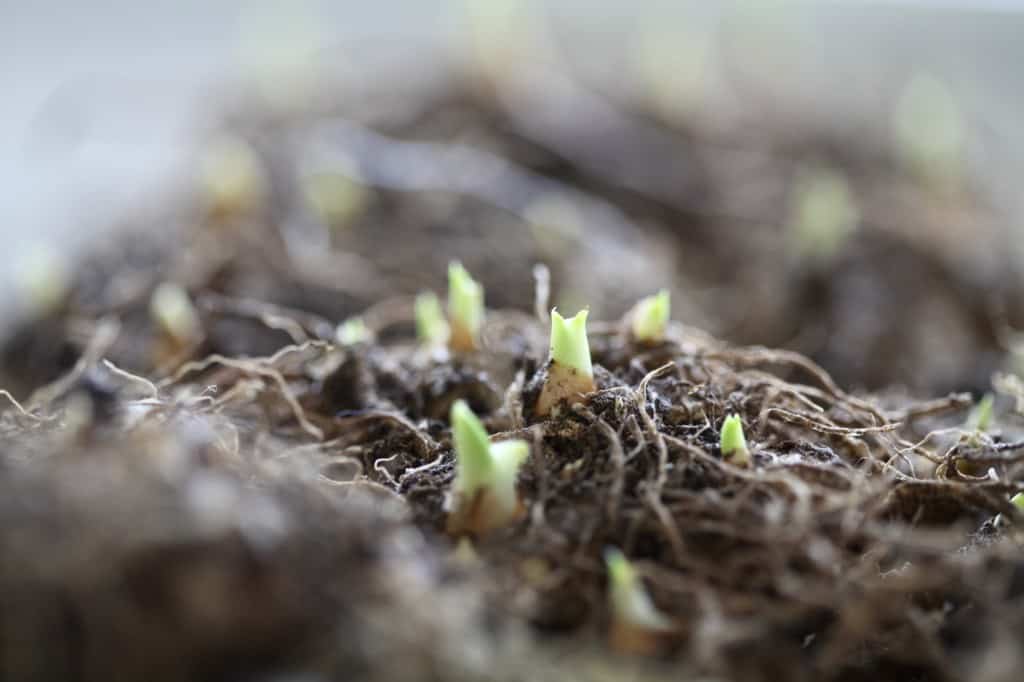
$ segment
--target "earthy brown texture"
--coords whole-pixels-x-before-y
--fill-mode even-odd
[[[61,305],[16,330],[6,345],[4,374],[14,393],[0,420],[0,678],[9,679],[679,680],[1010,680],[1024,664],[1024,557],[1020,549],[1022,515],[1008,500],[1022,485],[1021,415],[1009,399],[1000,399],[994,428],[983,434],[961,430],[972,396],[945,391],[984,387],[1003,359],[1001,317],[979,291],[1006,292],[1002,307],[1013,313],[1014,279],[995,267],[983,281],[938,239],[928,248],[934,204],[982,213],[968,192],[930,196],[883,159],[815,140],[756,143],[763,161],[785,170],[792,154],[830,158],[868,198],[873,217],[827,268],[792,263],[763,245],[781,243],[778,230],[757,236],[723,210],[739,201],[741,179],[717,156],[722,144],[676,129],[672,149],[640,144],[639,134],[665,125],[633,111],[630,126],[546,138],[472,88],[451,84],[410,103],[398,122],[345,119],[343,106],[282,120],[249,113],[229,126],[257,149],[270,190],[251,204],[212,205],[200,194],[173,208],[178,231],[100,250]],[[497,437],[526,439],[533,450],[518,479],[524,515],[515,524],[467,544],[446,534],[446,496],[455,472],[446,415],[461,397]],[[606,321],[589,325],[597,391],[544,417],[535,410],[547,359],[549,284],[555,295],[585,295]],[[449,258],[460,258],[485,285],[490,308],[478,352],[454,355],[415,344],[411,295],[424,285],[439,288]],[[636,564],[659,609],[680,625],[653,657],[614,655],[602,552],[616,545]],[[472,153],[450,159],[453,130],[512,163],[477,183],[412,192],[385,186],[398,139],[439,141],[432,162],[473,164]],[[302,201],[299,185],[312,152],[330,159],[338,139],[348,139],[372,198],[347,224],[328,230]],[[171,354],[148,314],[150,291],[167,279],[186,287],[196,302],[204,338]],[[676,317],[660,345],[634,346],[619,315],[639,296],[665,285],[675,289]],[[584,213],[583,231],[563,242],[525,224],[526,208],[554,188]],[[618,159],[643,150],[649,173],[626,188],[572,152],[588,147]],[[733,412],[742,418],[754,463],[745,470],[723,461],[718,446],[721,421]],[[733,339],[804,343],[828,368],[795,351],[719,341],[690,322],[718,314]],[[333,342],[335,324],[360,313],[373,337],[345,348]],[[914,399],[895,389],[865,395],[848,388],[901,382],[930,397]],[[690,183],[670,183],[679,157],[691,162]],[[733,287],[700,301],[696,284]],[[1000,391],[1020,400],[1020,387],[1004,377]],[[927,351],[939,340],[950,345],[949,357]],[[569,152],[544,145],[551,138],[573,143]],[[327,240],[305,253],[295,243]],[[800,337],[809,323],[827,331]]]

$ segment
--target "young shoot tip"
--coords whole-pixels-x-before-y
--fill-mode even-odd
[[[152,293],[149,308],[150,316],[163,333],[167,334],[175,343],[184,344],[190,343],[202,335],[202,326],[197,312],[187,291],[181,286],[173,282],[166,281],[159,284]]]
[[[994,397],[993,393],[986,393],[978,402],[972,410],[965,423],[965,430],[976,432],[985,432],[989,430],[991,426],[993,417]]]
[[[538,415],[547,416],[556,406],[564,401],[580,402],[583,396],[596,390],[586,330],[587,309],[580,310],[574,317],[567,319],[562,317],[555,308],[551,310],[550,347],[550,361],[547,368],[547,376],[538,399],[535,410]]]
[[[445,344],[449,337],[449,327],[445,317],[438,297],[431,291],[425,291],[416,296],[415,303],[415,318],[417,338],[425,345],[436,346]]]
[[[479,338],[484,316],[484,289],[459,262],[453,260],[448,269],[448,312],[450,324],[449,346],[456,351],[471,351],[479,348]]]
[[[357,316],[347,319],[337,327],[335,335],[338,343],[343,346],[352,346],[369,342],[372,338],[372,333],[366,325],[363,319]]]
[[[580,310],[574,317],[566,319],[558,313],[557,309],[552,309],[551,314],[550,345],[551,360],[556,364],[572,369],[585,376],[592,378],[593,373],[589,347],[586,331],[587,309]]]
[[[739,466],[748,466],[751,458],[744,433],[742,423],[738,415],[732,414],[725,418],[722,425],[720,447],[723,457],[729,458],[733,463]]]
[[[521,440],[511,440],[491,443],[484,426],[465,401],[458,400],[451,406],[450,417],[456,461],[456,476],[454,486],[455,506],[449,520],[449,531],[455,533],[467,532],[482,533],[507,524],[514,520],[520,509],[515,485],[519,468],[529,454],[529,444]]]
[[[634,339],[643,343],[657,343],[664,338],[668,321],[670,317],[670,292],[666,289],[662,289],[657,294],[643,298],[634,306],[631,316],[631,326]]]
[[[604,558],[608,575],[609,593],[609,600],[613,618],[621,639],[627,639],[634,644],[638,642],[637,631],[650,633],[667,632],[674,629],[670,620],[657,609],[643,585],[641,580],[632,564],[618,548],[609,547],[604,550]],[[631,636],[623,638],[628,632]]]
[[[1024,511],[1024,493],[1019,492],[1011,497],[1010,502],[1016,507],[1022,511]]]

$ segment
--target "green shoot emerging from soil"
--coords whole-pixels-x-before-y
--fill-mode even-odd
[[[506,525],[515,520],[521,509],[515,486],[519,467],[529,454],[529,445],[523,440],[513,440],[491,443],[484,426],[464,401],[458,400],[452,406],[450,416],[456,459],[453,508],[447,524],[449,532],[455,534],[467,533],[479,534]]]
[[[453,351],[464,352],[478,349],[480,332],[484,316],[484,291],[482,286],[474,280],[460,263],[454,261],[449,265],[448,274],[449,285],[448,296],[448,311],[450,326],[449,346]]]
[[[634,340],[643,343],[656,343],[663,340],[670,315],[670,296],[669,291],[663,289],[656,294],[642,299],[635,305],[631,314],[631,328]]]
[[[723,456],[729,459],[738,466],[749,466],[751,458],[739,416],[733,414],[726,417],[722,425],[720,447]]]
[[[990,430],[993,414],[994,397],[992,393],[988,393],[980,400],[971,412],[966,421],[964,428],[969,431],[976,432],[984,432]]]
[[[616,648],[637,653],[651,653],[657,648],[658,636],[673,631],[672,622],[657,609],[643,585],[633,566],[618,548],[608,547],[604,555],[608,576],[608,590],[612,619],[612,643]]]
[[[593,375],[588,341],[586,331],[587,310],[580,311],[573,318],[565,319],[553,308],[551,315],[550,348],[552,361],[564,367],[571,368],[592,379]]]
[[[554,308],[551,313],[550,352],[550,360],[548,366],[548,375],[538,399],[536,410],[539,415],[547,415],[560,402],[567,400],[571,403],[579,402],[583,396],[596,390],[593,375],[589,346],[586,333],[587,310],[580,311],[573,318],[565,319]]]
[[[449,328],[444,316],[440,301],[434,293],[429,291],[418,294],[415,301],[415,317],[417,338],[426,346],[438,346],[446,343],[449,337]]]
[[[150,316],[164,334],[176,344],[187,345],[193,342],[202,335],[201,326],[198,314],[188,294],[180,285],[170,282],[162,282],[153,292],[149,305]]]
[[[367,342],[371,340],[372,334],[361,317],[353,317],[348,319],[338,326],[336,333],[336,339],[339,344],[343,346],[351,346]]]
[[[1016,506],[1020,510],[1024,511],[1024,493],[1016,493],[1009,501]]]

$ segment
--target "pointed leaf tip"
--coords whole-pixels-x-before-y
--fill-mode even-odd
[[[489,436],[482,423],[464,400],[457,400],[451,407],[450,418],[457,464],[457,484],[463,493],[468,494],[488,483],[493,476],[494,465],[491,457]]]
[[[593,373],[589,347],[586,331],[586,323],[589,311],[585,309],[579,311],[574,317],[566,319],[558,313],[557,309],[552,309],[551,316],[550,350],[552,360],[556,363],[576,370],[588,377],[592,377]]]
[[[666,289],[662,289],[657,294],[641,299],[634,308],[632,316],[632,330],[634,338],[640,341],[650,342],[659,341],[664,337],[665,331],[670,315],[670,292]]]
[[[749,451],[743,430],[742,423],[738,415],[733,414],[726,417],[722,425],[720,446],[722,455],[726,457],[735,456],[737,463],[744,463],[749,460]]]
[[[472,278],[466,269],[457,260],[449,264],[448,273],[449,286],[448,293],[448,313],[452,328],[452,339],[453,345],[457,341],[462,350],[470,350],[478,345],[478,335],[483,323],[484,313],[484,291],[482,286]]]

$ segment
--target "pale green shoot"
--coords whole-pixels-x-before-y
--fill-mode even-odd
[[[176,283],[164,282],[156,287],[151,296],[149,309],[151,317],[162,331],[167,334],[177,342],[184,344],[194,340],[201,335],[201,325],[198,314],[186,290]]]
[[[965,430],[976,432],[983,432],[988,431],[991,425],[993,415],[994,395],[988,392],[977,404],[971,412],[966,421],[965,426]]]
[[[514,518],[519,504],[515,486],[518,469],[529,453],[528,443],[521,440],[513,440],[491,443],[484,426],[464,401],[458,400],[453,404],[450,414],[456,460],[456,475],[454,488],[461,504],[470,505],[482,493],[479,513],[484,520],[481,525],[491,527],[506,523]]]
[[[417,337],[423,344],[431,346],[444,344],[449,336],[449,328],[438,297],[432,292],[427,291],[417,295],[415,302],[415,317]]]
[[[635,627],[658,631],[665,631],[673,629],[671,621],[657,609],[643,585],[633,566],[618,548],[610,547],[605,550],[604,555],[609,581],[609,598],[613,616],[622,623]]]
[[[670,294],[668,290],[663,289],[656,294],[642,299],[637,303],[633,310],[631,323],[633,336],[636,340],[646,343],[655,343],[664,339],[667,323],[670,316]]]
[[[448,269],[448,312],[451,329],[450,343],[454,350],[466,351],[476,349],[479,345],[479,338],[484,316],[484,291],[482,286],[472,278],[466,269],[459,262],[452,262]]]
[[[593,373],[588,340],[586,333],[586,322],[588,313],[586,309],[579,311],[573,318],[565,319],[554,308],[551,313],[550,348],[552,361],[557,365],[574,370],[586,377],[593,378]]]
[[[339,344],[343,346],[352,346],[367,342],[371,339],[372,334],[361,317],[353,317],[346,320],[337,327],[336,332],[336,339]]]
[[[740,418],[736,415],[729,415],[722,423],[720,447],[723,456],[729,458],[738,466],[747,466],[750,462],[750,455]]]

